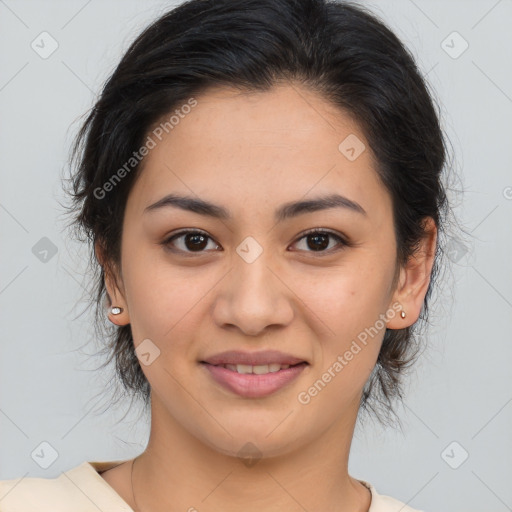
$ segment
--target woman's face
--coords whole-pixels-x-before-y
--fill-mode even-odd
[[[115,305],[124,305],[142,368],[152,388],[152,421],[163,426],[174,425],[218,451],[235,455],[252,443],[263,455],[277,455],[319,440],[324,432],[345,432],[355,419],[364,385],[376,362],[387,322],[398,317],[393,285],[396,251],[390,195],[378,179],[370,147],[357,123],[315,94],[298,86],[280,85],[268,92],[245,94],[226,88],[217,88],[197,97],[197,104],[170,129],[149,133],[156,144],[146,157],[144,167],[129,196],[123,226],[120,289],[108,289]],[[264,354],[259,363],[278,363],[291,356],[307,364],[274,372],[258,363],[255,375],[241,375],[231,369],[203,363],[226,351],[240,351],[250,355],[264,351],[279,351],[283,356]],[[169,201],[150,207],[172,194],[217,206],[190,211]],[[345,198],[332,201],[330,207],[294,207],[289,205],[336,196]],[[193,234],[169,239],[185,229]],[[305,231],[314,229],[321,233],[306,236]],[[234,367],[243,372],[254,368]]]

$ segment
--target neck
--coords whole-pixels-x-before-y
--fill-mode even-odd
[[[134,509],[138,512],[154,512],[174,510],[200,511],[221,510],[228,512],[243,509],[247,512],[324,509],[340,512],[367,512],[371,501],[370,493],[362,484],[348,475],[348,458],[357,412],[342,425],[335,425],[315,440],[278,456],[243,459],[220,453],[199,440],[174,420],[164,414],[157,401],[153,399],[151,432],[147,449],[138,457],[133,469],[133,493],[135,497]],[[165,423],[154,418],[166,418]]]

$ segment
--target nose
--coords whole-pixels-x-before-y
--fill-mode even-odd
[[[220,284],[213,310],[214,320],[220,328],[237,328],[244,334],[248,336],[256,336],[264,334],[270,329],[283,328],[291,323],[294,315],[293,300],[293,294],[286,282],[286,277],[283,272],[264,252],[259,257],[251,262],[236,254],[231,269]]]

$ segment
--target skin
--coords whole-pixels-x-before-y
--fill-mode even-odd
[[[247,94],[226,87],[211,89],[196,98],[198,103],[147,155],[142,173],[129,194],[124,218],[120,270],[107,272],[106,285],[113,304],[124,308],[123,314],[109,317],[117,325],[131,324],[135,347],[148,337],[161,353],[150,365],[140,365],[151,386],[152,412],[150,438],[146,450],[137,458],[133,474],[136,503],[142,511],[196,510],[203,511],[301,511],[305,510],[369,511],[371,493],[348,473],[348,459],[362,390],[376,362],[385,330],[384,326],[306,406],[298,401],[298,393],[308,390],[349,347],[357,335],[398,303],[408,316],[385,317],[389,329],[405,328],[417,321],[430,279],[437,233],[432,219],[426,224],[425,239],[393,285],[396,257],[391,198],[377,175],[373,154],[362,130],[352,118],[314,93],[297,84],[283,83],[269,91]],[[300,357],[310,363],[298,378],[266,398],[243,398],[217,385],[198,362],[206,357],[229,349],[252,350],[276,349]],[[343,207],[307,213],[276,224],[273,211],[284,203],[328,195],[336,191],[363,206],[366,216]],[[145,208],[171,192],[207,200],[231,210],[231,220],[220,220],[171,207],[144,213]],[[101,475],[133,509],[129,460]],[[184,237],[174,240],[174,254],[162,244],[170,235],[184,228],[198,228],[209,236],[201,252],[194,252],[194,243]],[[302,234],[309,228],[328,228],[352,243],[341,247],[335,238],[326,238],[329,247],[315,252],[315,243]],[[355,134],[367,148],[352,162],[337,147],[350,134]],[[264,251],[250,264],[235,251],[247,236],[253,237]],[[250,467],[236,455],[248,441],[257,447],[262,457]],[[106,262],[98,244],[96,251],[100,263]]]

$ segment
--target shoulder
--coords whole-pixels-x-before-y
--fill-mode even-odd
[[[371,491],[372,499],[369,511],[367,512],[424,512],[420,510],[412,508],[401,501],[397,499],[387,495],[380,494],[372,484],[363,480],[358,480]]]
[[[0,481],[0,512],[67,512],[71,509],[75,512],[89,512],[101,510],[108,510],[112,512],[132,512],[131,508],[122,500],[97,472],[98,468],[105,470],[116,465],[117,461],[108,463],[104,462],[91,463],[85,462],[61,474],[55,478],[24,477]]]

